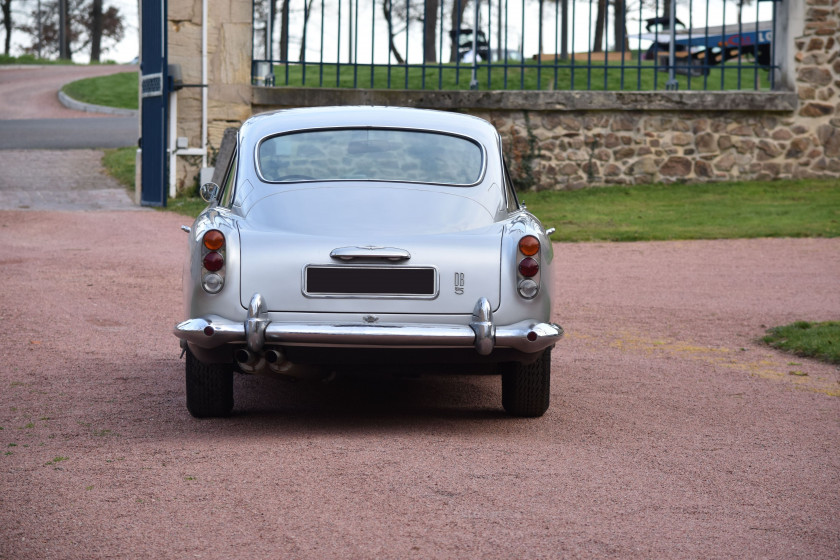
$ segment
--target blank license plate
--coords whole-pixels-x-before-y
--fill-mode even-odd
[[[307,267],[306,272],[306,290],[307,294],[366,295],[403,295],[430,296],[435,294],[435,270],[431,268],[412,268],[398,267],[386,268],[364,267]]]

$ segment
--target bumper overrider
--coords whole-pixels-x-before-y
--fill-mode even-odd
[[[214,315],[189,319],[176,325],[174,333],[179,339],[201,348],[212,349],[227,344],[245,344],[251,352],[260,352],[265,344],[399,348],[461,348],[473,346],[479,355],[490,355],[494,348],[510,348],[526,353],[536,353],[554,345],[564,334],[563,328],[556,324],[527,320],[509,325],[495,325],[489,301],[482,296],[477,302],[469,325],[431,324],[414,325],[410,324],[318,323],[272,322],[267,316],[267,306],[263,297],[257,293],[250,300],[247,319],[243,322],[236,322]]]

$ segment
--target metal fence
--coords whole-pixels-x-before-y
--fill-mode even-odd
[[[774,41],[779,0],[253,0],[252,82],[256,85],[393,89],[572,90],[773,90],[778,72]]]

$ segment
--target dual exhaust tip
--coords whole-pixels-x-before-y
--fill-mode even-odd
[[[278,373],[286,373],[291,368],[292,364],[286,358],[282,351],[275,349],[270,349],[260,353],[254,352],[246,348],[240,348],[235,353],[234,357],[241,370],[246,373],[255,373],[267,368],[273,372]]]

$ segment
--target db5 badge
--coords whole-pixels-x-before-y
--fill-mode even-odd
[[[454,290],[457,295],[463,295],[465,286],[465,277],[464,273],[454,272]]]

